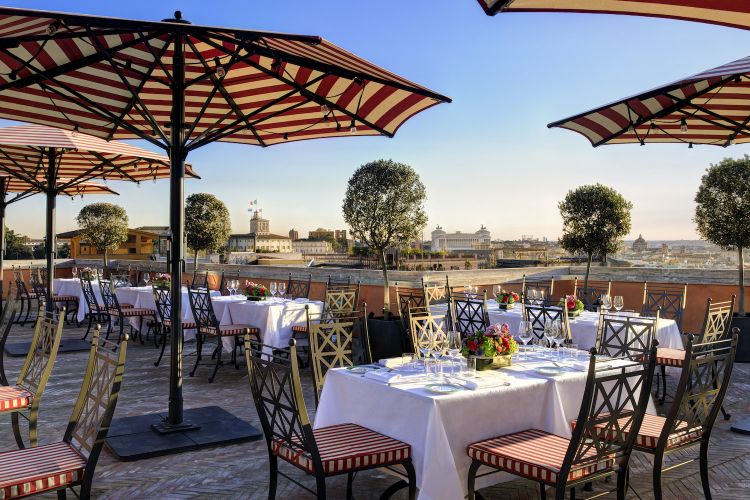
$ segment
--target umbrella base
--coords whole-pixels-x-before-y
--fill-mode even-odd
[[[750,435],[750,418],[746,418],[731,426],[731,431],[742,434]]]
[[[202,448],[233,444],[261,439],[264,433],[218,406],[184,409],[184,418],[187,428],[179,429],[165,424],[166,413],[157,413],[120,418],[112,421],[106,441],[107,447],[119,461],[131,461],[198,450]],[[173,428],[173,432],[160,432],[154,428]]]
[[[91,342],[79,339],[62,339],[57,353],[77,352],[88,351],[91,349]],[[31,343],[32,342],[20,342],[18,343],[10,343],[5,345],[5,352],[12,357],[25,357],[28,353]]]

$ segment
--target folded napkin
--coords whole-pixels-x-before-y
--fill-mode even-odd
[[[505,385],[508,381],[506,377],[494,373],[490,375],[485,376],[481,375],[477,375],[473,377],[469,377],[463,378],[461,377],[455,378],[468,389],[473,390],[496,387]]]
[[[379,381],[387,384],[404,383],[417,383],[425,380],[425,376],[423,373],[409,374],[399,373],[398,371],[380,370],[372,370],[364,373],[364,377]]]
[[[304,303],[309,302],[309,299],[305,298],[297,298],[293,300],[293,302],[298,303]]]
[[[387,368],[398,368],[411,361],[411,357],[396,357],[392,358],[387,358],[379,360],[378,364]]]

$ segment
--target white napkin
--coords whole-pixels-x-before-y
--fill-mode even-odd
[[[401,384],[422,382],[426,380],[425,375],[422,373],[411,374],[399,373],[398,371],[380,370],[372,370],[364,373],[364,377],[379,381],[388,384]]]
[[[493,373],[492,375],[477,375],[473,377],[461,378],[456,379],[463,384],[468,389],[473,390],[489,388],[501,386],[508,382],[507,377]]]
[[[293,302],[298,303],[304,303],[309,302],[309,299],[305,298],[297,298],[293,300]]]
[[[411,361],[411,358],[407,357],[396,357],[392,358],[388,358],[379,360],[378,363],[380,365],[389,368],[398,368]]]

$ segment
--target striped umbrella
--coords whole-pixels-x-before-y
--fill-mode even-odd
[[[676,142],[686,144],[691,147],[695,144],[705,144],[723,146],[750,141],[750,56],[679,80],[661,87],[552,123],[547,126],[564,128],[583,134],[595,147],[604,144]]]
[[[267,146],[305,139],[380,135],[391,138],[405,121],[419,112],[450,99],[381,68],[317,36],[298,35],[192,25],[176,12],[174,18],[159,22],[139,21],[0,7],[0,117],[75,130],[106,139],[141,138],[166,149],[171,159],[170,206],[171,249],[170,274],[178,278],[184,270],[184,161],[190,151],[217,141]],[[181,279],[172,279],[169,415],[166,424],[156,428],[167,432],[195,427],[183,422],[182,373],[182,308]]]
[[[717,0],[528,0],[477,0],[488,15],[509,12],[557,12],[621,14],[667,18],[702,22],[746,29],[750,29],[750,3],[746,1]]]

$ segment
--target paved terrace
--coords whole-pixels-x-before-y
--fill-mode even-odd
[[[99,461],[92,492],[95,497],[116,499],[129,498],[267,498],[268,468],[265,441],[259,441],[127,463],[118,462],[105,450]],[[164,363],[157,368],[153,365],[158,353],[152,344],[131,343],[116,418],[166,410],[168,365]],[[720,421],[711,438],[710,473],[714,499],[746,498],[750,489],[750,436],[743,436],[730,432],[728,422]],[[218,405],[260,427],[251,398],[244,361],[238,371],[232,366],[223,366],[214,384],[208,384],[209,366],[199,368],[195,378],[186,377],[184,387],[186,407]],[[81,381],[87,353],[60,353],[45,394],[40,415],[40,442],[47,443],[61,439]],[[665,498],[687,498],[702,497],[697,462],[665,474]],[[750,415],[750,365],[736,365],[726,407],[734,415]],[[518,480],[481,491],[487,499],[538,499],[538,485],[522,480]],[[377,499],[392,480],[379,472],[358,473],[355,483],[355,496],[360,499]],[[633,461],[632,480],[640,498],[652,498],[650,461],[637,453]],[[280,477],[277,498],[313,498],[310,494]],[[0,419],[0,449],[15,448],[8,416]],[[345,498],[345,476],[328,480],[329,498]],[[8,358],[8,375],[11,380],[17,375],[23,358]],[[10,342],[29,336],[32,328],[14,326]],[[303,380],[310,408],[314,408],[310,375]],[[65,337],[81,336],[83,330],[65,327]],[[280,465],[300,480],[306,477],[290,466]],[[186,352],[191,352],[193,345],[187,344]],[[407,498],[403,490],[397,498]],[[315,485],[307,479],[306,484]]]

